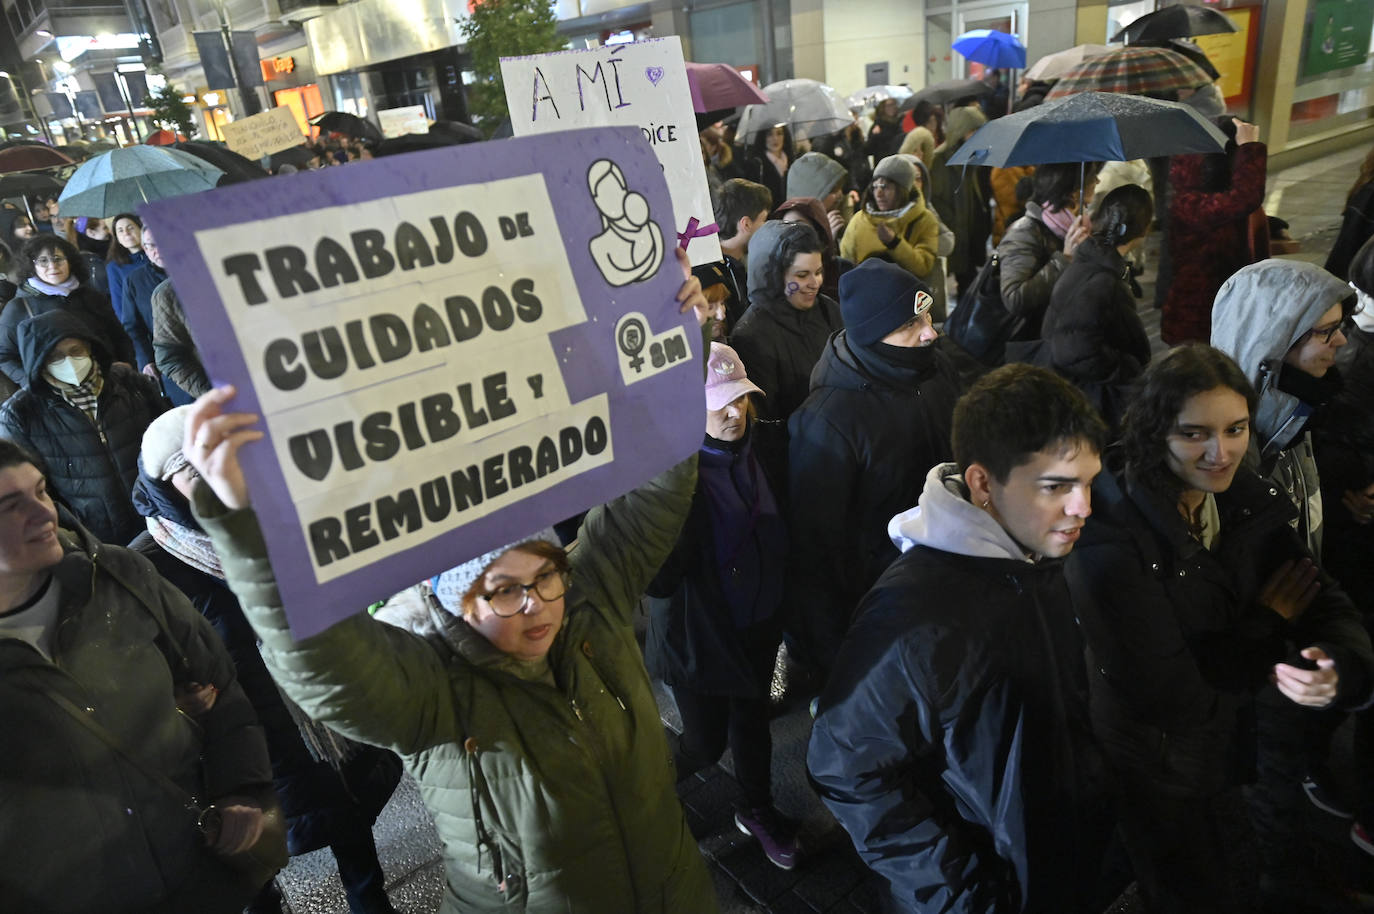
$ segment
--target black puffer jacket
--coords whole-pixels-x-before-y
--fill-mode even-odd
[[[1149,340],[1127,281],[1129,266],[1115,248],[1091,236],[1078,246],[1073,261],[1055,283],[1042,328],[1043,346],[1040,351],[1048,366],[1084,390],[1114,428],[1118,426],[1125,404],[1127,386],[1140,375],[1151,356]]]
[[[133,364],[135,356],[133,345],[115,316],[107,297],[86,286],[79,286],[65,298],[40,292],[27,282],[0,313],[0,368],[16,385],[25,386],[26,376],[18,334],[19,326],[27,319],[37,315],[59,310],[77,314],[89,325],[89,331],[104,347],[113,361]]]
[[[923,537],[889,567],[865,598],[820,700],[807,765],[825,803],[844,826],[865,862],[889,881],[899,911],[1068,913],[1091,911],[1087,899],[1106,833],[1102,766],[1089,732],[1082,653],[1060,561],[1032,562],[982,553],[988,532],[948,530]],[[954,465],[949,463],[930,472],[920,504],[932,508],[928,493],[942,498],[977,524],[994,524],[984,513],[946,490]],[[943,538],[947,550],[928,545]]]
[[[790,580],[800,598],[793,601],[798,618],[797,632],[804,635],[821,663],[829,665],[860,599],[898,554],[886,532],[889,519],[916,503],[929,468],[953,458],[950,440],[953,408],[962,390],[956,370],[945,354],[934,347],[904,349],[878,344],[871,352],[852,347],[844,330],[832,337],[811,376],[811,394],[790,419],[789,468],[791,556]]]
[[[1321,592],[1304,613],[1291,623],[1258,602],[1258,594],[1270,575],[1286,561],[1310,556],[1289,523],[1296,509],[1278,488],[1242,466],[1229,490],[1216,496],[1221,536],[1211,552],[1191,537],[1171,498],[1160,496],[1117,471],[1101,473],[1094,484],[1093,515],[1066,565],[1068,581],[1093,659],[1089,671],[1095,731],[1114,760],[1183,795],[1206,796],[1251,776],[1255,753],[1254,702],[1276,662],[1296,659],[1297,651],[1316,644],[1335,660],[1340,677],[1336,708],[1358,707],[1368,701],[1374,681],[1374,664],[1369,639],[1350,600],[1335,581],[1323,573]]]
[[[144,528],[133,506],[131,492],[138,475],[138,458],[142,437],[149,423],[163,410],[163,403],[152,379],[123,366],[112,368],[108,352],[100,340],[94,340],[82,320],[68,311],[53,311],[28,320],[20,327],[19,340],[26,372],[23,388],[0,407],[0,433],[36,453],[51,489],[99,541],[125,545]],[[104,380],[94,424],[84,411],[66,402],[43,377],[46,358],[56,344],[67,337],[86,338]]]
[[[1049,304],[1053,288],[1071,261],[1063,252],[1063,242],[1041,220],[1042,206],[1032,201],[1027,201],[1025,214],[1009,227],[997,249],[1000,266],[1001,293],[1003,302],[1009,311],[1025,320],[1025,329],[1017,335],[1018,339],[1039,339],[1042,321]]]
[[[784,296],[785,276],[790,264],[783,264],[777,250],[784,235],[796,230],[793,224],[770,220],[751,237],[748,266],[750,307],[733,330],[730,342],[740,357],[750,378],[765,392],[765,397],[756,401],[759,416],[766,419],[786,419],[806,399],[812,370],[830,335],[844,327],[838,303],[822,294],[809,310],[801,311],[791,306]]]

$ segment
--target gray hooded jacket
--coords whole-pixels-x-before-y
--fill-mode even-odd
[[[1270,259],[1241,268],[1222,285],[1213,305],[1211,344],[1234,358],[1259,393],[1249,459],[1261,473],[1286,490],[1299,509],[1298,528],[1314,555],[1320,556],[1322,509],[1316,466],[1305,421],[1308,412],[1298,398],[1278,388],[1280,369],[1288,351],[1330,308],[1352,295],[1350,287],[1320,267],[1302,262]]]
[[[889,537],[903,554],[918,545],[969,557],[992,558],[1032,562],[1023,549],[993,517],[968,501],[966,488],[955,462],[937,464],[928,473],[918,505],[893,517],[888,526]]]

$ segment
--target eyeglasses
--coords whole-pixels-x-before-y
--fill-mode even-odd
[[[532,590],[542,601],[552,601],[563,597],[567,590],[566,576],[555,568],[537,575],[529,584],[513,583],[481,595],[488,603],[496,615],[505,618],[516,616],[525,610],[529,601],[529,595]]]
[[[1330,345],[1335,333],[1340,332],[1348,336],[1350,326],[1353,322],[1349,317],[1343,319],[1327,327],[1314,327],[1305,335],[1311,338],[1320,338],[1323,344]]]
[[[36,266],[45,268],[53,266],[67,264],[68,260],[65,256],[59,255],[55,255],[51,257],[39,257],[34,260]]]

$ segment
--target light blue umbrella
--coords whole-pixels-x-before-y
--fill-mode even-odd
[[[1017,37],[997,30],[977,29],[962,34],[954,40],[952,47],[967,59],[995,69],[1024,69],[1026,65],[1026,49]]]
[[[201,159],[178,150],[154,146],[139,145],[113,150],[87,160],[73,173],[59,199],[59,213],[63,216],[83,216],[105,218],[124,212],[134,212],[140,204],[160,199],[195,193],[214,188],[224,172]]]

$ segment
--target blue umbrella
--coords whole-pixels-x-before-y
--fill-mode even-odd
[[[962,34],[954,40],[952,47],[967,59],[995,69],[1024,69],[1026,65],[1026,48],[1016,36],[995,30],[977,29]]]
[[[224,171],[191,154],[164,147],[139,145],[113,150],[87,160],[73,173],[59,199],[59,212],[64,216],[82,216],[106,218],[122,212],[134,212],[140,204],[163,198],[193,193],[214,188]]]
[[[988,122],[971,136],[950,159],[948,165],[1003,166],[1069,162],[1118,161],[1190,153],[1214,153],[1224,151],[1226,138],[1214,125],[1185,104],[1116,93],[1086,92],[1059,99]]]
[[[982,166],[1035,165],[1049,163],[1119,161],[1193,153],[1217,153],[1225,150],[1226,138],[1218,128],[1187,105],[1119,93],[1084,92],[1050,102],[988,122],[970,137],[949,160],[947,165]],[[1081,169],[1080,201],[1084,182]]]

